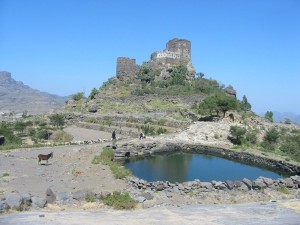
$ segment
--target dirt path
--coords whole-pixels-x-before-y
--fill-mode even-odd
[[[100,164],[96,165],[91,163],[95,155],[99,155],[101,148],[110,143],[104,143],[99,145],[83,146],[70,146],[46,148],[42,148],[15,150],[4,153],[0,153],[0,174],[7,173],[10,175],[0,178],[0,198],[13,191],[21,193],[30,193],[34,196],[44,196],[46,190],[50,187],[55,193],[64,192],[68,193],[75,192],[79,190],[90,190],[99,193],[106,191],[111,192],[117,190],[121,190],[126,187],[126,183],[122,180],[118,180],[114,179],[110,169],[106,166]],[[44,161],[42,165],[38,165],[37,154],[47,154],[53,152],[54,157],[49,159],[48,164]]]
[[[70,224],[75,225],[103,224],[108,225],[124,225],[128,224],[133,225],[145,224],[158,225],[164,224],[177,225],[187,224],[208,225],[253,225],[257,224],[272,225],[299,225],[300,219],[300,214],[288,208],[282,208],[282,204],[288,203],[270,203],[249,203],[230,205],[204,205],[200,206],[170,207],[163,207],[137,210],[133,211],[120,211],[104,209],[90,212],[82,211],[72,211],[48,212],[44,211],[34,212],[28,212],[16,214],[9,214],[0,216],[0,224],[13,225],[17,224],[22,225],[29,224],[34,225],[47,224],[66,225]],[[295,203],[299,205],[299,200],[295,200],[289,203]]]

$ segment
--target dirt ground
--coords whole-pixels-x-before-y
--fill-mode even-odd
[[[154,207],[127,212],[111,210],[92,203],[86,203],[80,206],[74,206],[70,208],[50,204],[47,208],[36,211],[4,215],[0,216],[0,224],[124,224],[166,224],[261,224],[297,224],[300,219],[299,209],[300,204],[299,200],[287,200],[282,203],[262,203],[258,202],[246,204],[213,205],[216,197],[212,192],[210,203],[191,205],[189,198],[183,196],[171,198],[157,194],[156,199],[163,204],[155,204]],[[45,196],[46,189],[50,187],[56,194],[61,192],[72,193],[77,191],[88,190],[97,193],[128,189],[128,184],[122,180],[116,180],[108,167],[100,164],[96,165],[91,163],[94,156],[100,154],[102,147],[111,144],[111,140],[100,144],[65,146],[46,148],[20,149],[0,152],[0,199],[13,191],[21,193],[30,193],[34,196]],[[111,134],[103,132],[74,127],[69,127],[65,130],[74,136],[74,140],[78,141],[96,139],[105,139],[110,140]],[[51,152],[55,155],[47,162],[43,161],[41,165],[38,165],[38,154],[47,154]],[[130,140],[124,139],[117,142],[119,145]],[[1,176],[6,172],[9,176]],[[208,192],[205,197],[210,198]],[[255,221],[251,220],[255,217]]]
[[[117,190],[121,190],[126,187],[126,183],[122,180],[115,180],[110,170],[107,166],[99,164],[97,165],[91,163],[95,155],[99,155],[103,146],[111,144],[109,140],[100,144],[92,145],[78,145],[44,148],[22,149],[0,152],[0,198],[13,191],[21,193],[30,193],[34,196],[44,196],[46,191],[49,187],[56,193],[62,192],[71,193],[80,190],[90,190],[99,193],[107,191],[111,192]],[[75,140],[110,139],[111,134],[99,131],[96,131],[80,128],[71,127],[66,130],[73,135]],[[48,162],[44,161],[39,166],[37,156],[40,154],[48,154],[53,151],[53,158],[50,158]],[[2,177],[2,173],[8,173],[9,176]]]

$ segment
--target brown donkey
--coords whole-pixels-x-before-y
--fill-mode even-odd
[[[51,152],[51,153],[46,155],[40,154],[38,156],[38,160],[39,158],[38,164],[40,164],[41,160],[46,160],[48,165],[48,160],[49,158],[53,158],[53,152]]]

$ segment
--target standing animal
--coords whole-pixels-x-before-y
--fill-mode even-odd
[[[116,134],[115,129],[112,134],[112,140],[116,140]]]
[[[46,155],[40,154],[38,156],[38,160],[39,158],[38,164],[40,164],[41,160],[46,160],[48,165],[48,160],[49,158],[53,158],[53,152],[51,152],[51,153]]]

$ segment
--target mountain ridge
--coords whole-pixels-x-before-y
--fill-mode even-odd
[[[48,112],[52,110],[62,108],[70,97],[68,96],[63,97],[38,90],[34,89],[20,81],[17,81],[13,79],[10,72],[4,71],[0,71],[0,111],[6,113],[11,112],[20,113],[26,111],[30,114],[40,114]]]

